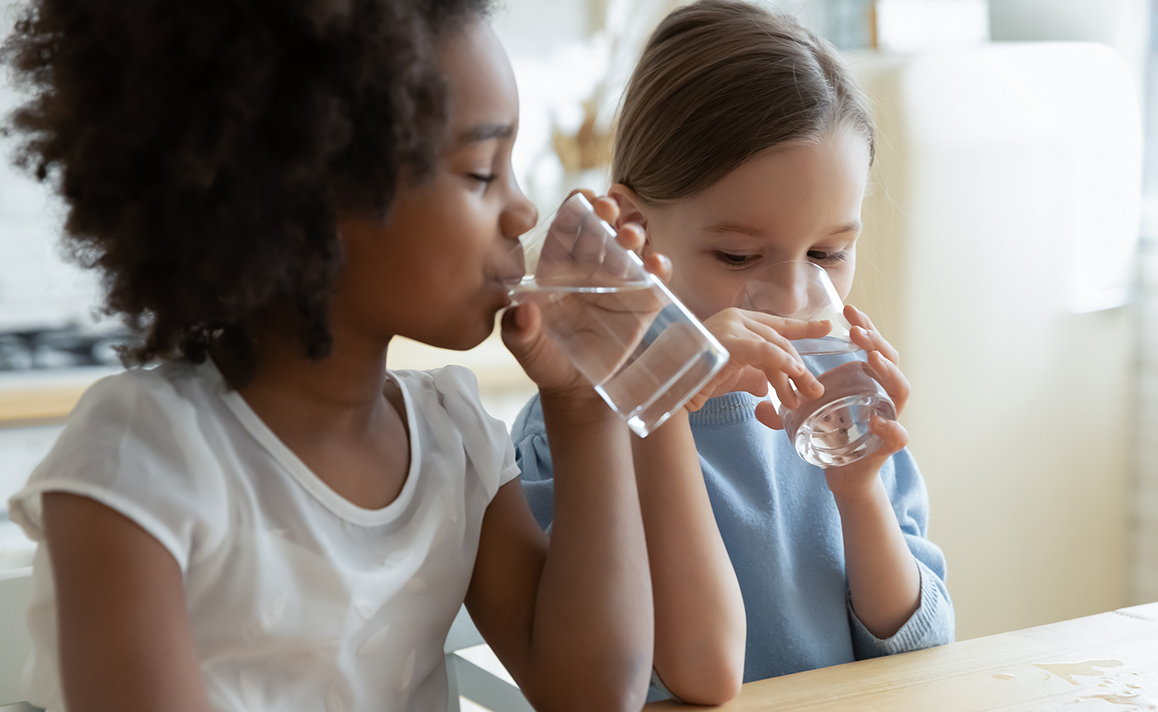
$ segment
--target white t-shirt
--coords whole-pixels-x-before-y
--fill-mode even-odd
[[[384,509],[368,510],[350,503],[317,478],[266,426],[235,391],[228,390],[218,370],[209,362],[200,366],[172,363],[153,369],[132,371],[99,381],[81,398],[57,444],[10,503],[10,515],[39,546],[34,566],[34,598],[28,622],[35,649],[28,671],[28,700],[52,712],[65,712],[59,672],[55,599],[47,548],[43,542],[41,493],[60,490],[89,497],[128,517],[164,545],[180,565],[191,628],[212,710],[221,712],[407,710],[427,712],[447,708],[447,687],[443,643],[470,583],[484,512],[500,486],[518,475],[512,444],[502,423],[488,416],[480,404],[474,375],[467,368],[390,372],[405,396],[412,464],[398,498]]]

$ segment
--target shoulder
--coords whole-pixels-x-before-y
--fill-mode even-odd
[[[122,427],[132,424],[140,426],[149,417],[161,416],[166,421],[193,415],[207,395],[206,384],[194,365],[181,363],[167,363],[152,369],[134,369],[96,381],[83,395],[70,415],[66,430],[80,430],[92,427],[116,425]]]
[[[226,490],[220,450],[206,433],[212,431],[214,382],[210,370],[186,364],[173,363],[147,370],[133,370],[98,381],[82,396],[57,442],[32,475],[25,488],[11,500],[12,516],[35,539],[41,538],[41,496],[47,492],[67,492],[90,498],[129,518],[162,542],[185,568],[191,546],[185,535],[194,522],[217,522]]]
[[[143,450],[159,455],[168,450],[170,456],[189,451],[189,446],[195,442],[211,398],[212,385],[207,383],[203,369],[187,364],[169,363],[153,369],[136,369],[100,380],[85,392],[70,415],[64,430],[48,461],[61,457],[74,448],[82,448],[89,457],[97,454],[124,457]]]
[[[433,412],[445,412],[459,427],[475,427],[493,420],[483,407],[476,375],[468,368],[452,365],[441,368],[423,371],[413,370],[391,370],[390,374],[402,389],[408,402],[419,414],[428,416]]]
[[[389,372],[403,390],[410,411],[409,416],[426,422],[436,436],[430,441],[423,444],[423,448],[433,447],[444,448],[461,446],[474,468],[483,479],[488,492],[492,497],[499,487],[517,475],[512,444],[504,423],[488,413],[482,403],[475,373],[464,367],[454,365],[427,371],[402,370]]]

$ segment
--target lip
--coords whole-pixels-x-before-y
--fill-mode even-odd
[[[505,308],[509,306],[513,303],[510,294],[512,283],[507,282],[500,280],[495,280],[493,285],[494,290],[498,293],[501,304],[501,308]]]

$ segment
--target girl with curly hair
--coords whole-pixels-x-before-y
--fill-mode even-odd
[[[542,335],[534,307],[507,311],[503,340],[540,388],[557,471],[556,527],[549,543],[527,508],[506,429],[481,408],[473,374],[457,366],[429,372],[387,370],[388,345],[396,335],[451,349],[471,349],[491,333],[496,314],[507,305],[503,259],[537,217],[512,175],[511,153],[518,122],[517,90],[504,51],[484,20],[485,0],[31,0],[4,52],[33,98],[11,118],[23,141],[18,161],[57,187],[67,204],[66,239],[78,259],[103,273],[110,311],[124,315],[146,338],[129,357],[138,367],[95,384],[82,398],[57,444],[10,504],[11,515],[40,546],[35,558],[29,701],[53,711],[445,710],[448,688],[442,644],[461,603],[533,704],[544,709],[639,709],[651,669],[653,613],[644,533],[626,428]],[[619,240],[638,250],[644,240],[639,226],[625,225]],[[595,202],[603,219],[618,218],[613,200]]]

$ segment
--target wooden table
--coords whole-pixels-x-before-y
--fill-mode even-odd
[[[1081,712],[1137,712],[1158,709],[1158,602],[1044,626],[960,642],[937,648],[821,669],[746,684],[736,699],[718,709],[730,712],[752,712],[759,710],[886,712],[1032,712],[1062,710]],[[646,710],[706,709],[667,702],[650,705]]]

